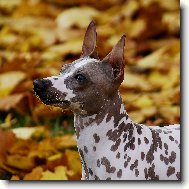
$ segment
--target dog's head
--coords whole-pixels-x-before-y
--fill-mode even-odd
[[[119,41],[112,50],[103,60],[99,60],[97,52],[96,44],[96,40],[97,36],[95,23],[92,21],[89,25],[86,32],[84,39],[82,50],[82,54],[80,58],[69,64],[66,64],[61,70],[59,75],[36,80],[34,82],[34,89],[35,93],[45,104],[57,106],[63,108],[69,108],[76,113],[81,114],[93,114],[99,112],[102,108],[105,103],[111,99],[111,98],[117,91],[124,78],[124,54],[125,36],[122,36]]]

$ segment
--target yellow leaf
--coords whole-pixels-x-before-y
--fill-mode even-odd
[[[144,95],[143,95],[139,97],[134,103],[135,106],[142,109],[142,108],[152,106],[153,105],[153,101],[148,97],[150,96]]]
[[[71,28],[73,26],[78,26],[80,28],[86,28],[90,21],[98,15],[98,11],[95,9],[91,7],[86,7],[82,6],[84,7],[76,7],[68,9],[62,12],[57,18],[58,27],[63,28]]]
[[[48,171],[48,170],[42,173],[42,178],[39,180],[68,180],[68,178],[66,174],[66,168],[63,166],[58,166],[56,167],[54,172]]]
[[[0,98],[6,96],[12,92],[12,91],[17,85],[18,84],[24,79],[26,78],[26,74],[20,71],[9,71],[11,72],[7,72],[0,75]]]
[[[40,179],[42,175],[43,170],[42,167],[37,167],[33,169],[32,172],[29,173],[24,176],[23,180],[40,180]]]
[[[68,161],[68,165],[69,169],[74,171],[75,174],[81,174],[81,162],[79,154],[77,151],[70,150],[66,150],[65,153],[65,154],[67,157]]]

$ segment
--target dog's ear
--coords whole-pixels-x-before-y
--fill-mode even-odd
[[[124,78],[124,67],[125,63],[124,56],[124,52],[125,40],[126,36],[124,35],[123,35],[116,45],[114,47],[112,50],[102,61],[103,62],[111,64],[114,78],[115,81],[122,82]]]
[[[99,59],[97,51],[97,45],[96,47],[97,40],[96,25],[94,21],[91,21],[91,22],[88,27],[86,31],[83,44],[82,49],[82,53],[81,58],[84,57],[88,56],[92,58]]]

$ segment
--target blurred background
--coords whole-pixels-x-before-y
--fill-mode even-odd
[[[33,93],[33,79],[41,78],[58,74],[63,64],[69,63],[80,57],[83,39],[86,28],[92,19],[97,23],[98,42],[98,49],[100,58],[106,56],[124,33],[127,37],[125,55],[126,60],[125,77],[120,90],[127,112],[134,121],[148,125],[166,125],[180,122],[180,0],[103,0],[99,1],[91,0],[72,0],[68,1],[62,0],[0,0],[0,179],[23,180],[79,180],[81,176],[81,164],[76,145],[73,123],[73,114],[69,110],[63,111],[61,109],[47,106],[40,102]]]

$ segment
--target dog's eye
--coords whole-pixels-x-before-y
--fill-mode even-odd
[[[79,81],[83,81],[87,79],[86,78],[85,76],[81,74],[77,74],[77,76],[76,74],[74,78]]]

